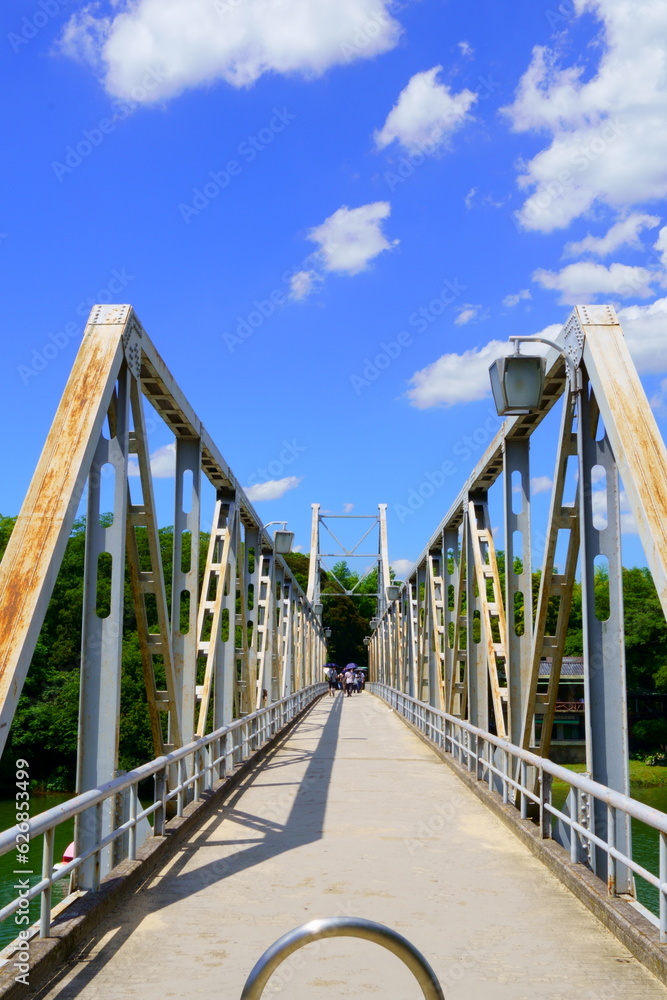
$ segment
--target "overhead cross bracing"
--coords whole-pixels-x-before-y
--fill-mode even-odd
[[[377,577],[377,589],[375,595],[364,591],[363,597],[375,596],[377,600],[377,612],[383,612],[387,605],[387,589],[391,584],[391,574],[389,564],[386,511],[387,504],[378,504],[378,515],[335,514],[321,511],[321,504],[311,504],[312,512],[308,587],[307,591],[308,599],[317,606],[323,597],[354,596],[365,579],[375,570]],[[331,566],[327,565],[327,559],[346,560],[350,558],[372,560],[359,574],[354,586],[349,588],[339,580]],[[354,544],[341,542],[329,522],[338,520],[353,521],[360,532]],[[335,580],[341,590],[321,594],[321,578],[323,570]],[[363,543],[368,549],[374,533],[376,537],[376,552],[358,552]],[[329,552],[325,549],[334,546],[334,551]],[[321,528],[326,533],[322,539]]]

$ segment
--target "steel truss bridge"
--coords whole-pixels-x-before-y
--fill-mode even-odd
[[[86,927],[89,936],[104,918],[95,900],[114,898],[159,899],[140,875],[166,863],[185,836],[211,851],[197,824],[214,816],[219,866],[191,892],[218,893],[215,912],[233,937],[236,915],[243,922],[246,866],[232,863],[221,844],[264,844],[254,868],[270,873],[273,856],[293,850],[300,912],[324,863],[308,850],[329,836],[323,808],[336,817],[337,761],[360,761],[386,785],[363,785],[356,828],[347,811],[341,829],[368,861],[361,871],[342,857],[331,870],[350,871],[352,891],[367,897],[375,857],[396,874],[386,885],[396,890],[414,852],[385,845],[381,831],[396,826],[403,845],[416,843],[427,867],[463,850],[459,822],[472,849],[449,875],[465,894],[477,927],[496,918],[474,894],[480,836],[493,839],[512,880],[528,885],[503,822],[622,940],[623,946],[583,920],[581,935],[627,964],[627,948],[667,985],[667,815],[629,798],[620,515],[621,480],[665,614],[667,610],[667,453],[611,306],[578,306],[546,358],[546,381],[540,411],[506,419],[396,594],[390,579],[385,504],[369,519],[379,532],[375,554],[378,612],[369,646],[372,695],[360,699],[326,698],[321,668],[327,657],[321,618],[320,571],[330,554],[319,541],[327,516],[314,504],[309,582],[304,593],[229,467],[129,306],[94,307],[72,372],[0,567],[0,745],[5,744],[75,518],[85,500],[86,540],[76,796],[0,834],[0,855],[16,851],[17,837],[43,838],[40,871],[0,909],[0,919],[15,920],[33,900],[30,967],[38,981],[58,970],[79,980],[66,961]],[[582,582],[586,772],[578,775],[550,759],[561,667],[576,575]],[[155,757],[128,774],[118,772],[125,568],[131,581]],[[173,568],[170,609],[165,586],[148,438],[155,420],[163,420],[175,437]],[[531,528],[530,442],[532,434],[560,399],[561,414],[549,514],[545,530]],[[632,996],[667,997],[667,989],[641,968],[609,967]],[[632,855],[631,820],[654,827],[660,867],[651,872]],[[505,587],[501,586],[488,493],[498,480],[504,496]],[[75,820],[75,857],[54,871],[54,842],[59,825]],[[596,616],[593,573],[601,556],[608,567],[609,616]],[[0,954],[0,995],[16,996],[12,957],[29,946],[19,942]],[[408,911],[424,867],[413,869],[404,900],[378,914],[390,925]],[[634,900],[636,875],[658,889],[659,915],[654,917]],[[280,922],[259,874],[258,903],[271,928]],[[598,962],[587,997],[608,996],[607,972]],[[534,551],[543,552],[536,612],[530,615]],[[100,617],[98,591],[100,573],[111,574],[107,617]],[[240,801],[253,803],[254,815],[222,804],[240,782]],[[204,476],[216,493],[209,523],[201,507]],[[335,733],[370,747],[352,758]],[[210,539],[203,567],[195,541],[210,525]],[[516,901],[524,917],[543,904],[522,895]],[[568,799],[560,806],[551,793],[554,779],[565,783]],[[255,774],[268,776],[272,799],[254,789]],[[107,954],[111,978],[104,990],[125,982]],[[514,904],[504,896],[497,911],[499,928]],[[580,384],[568,379],[564,353],[581,373]],[[543,660],[551,661],[546,692],[538,686]],[[71,995],[97,996],[94,978]],[[113,497],[113,519],[99,519],[107,496]],[[552,635],[546,629],[555,598],[558,610]],[[583,955],[576,976],[585,978],[590,956]],[[129,935],[120,949],[127,961],[133,946]],[[438,754],[451,769],[429,769]],[[364,539],[335,555],[353,556]],[[430,803],[416,832],[409,824]],[[144,790],[148,778],[155,788],[147,805]],[[556,941],[555,969],[564,957]],[[137,924],[140,954],[147,945]],[[546,985],[540,996],[561,997]],[[465,804],[447,811],[465,793]]]

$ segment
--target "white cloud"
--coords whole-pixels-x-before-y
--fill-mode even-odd
[[[629,297],[647,298],[654,294],[650,284],[656,279],[656,275],[645,268],[614,263],[607,267],[601,264],[588,261],[582,261],[568,265],[559,272],[537,269],[531,278],[543,287],[560,292],[560,302],[568,304],[591,303],[597,295],[604,294],[606,298]]]
[[[343,513],[347,514],[351,512],[354,508],[354,503],[347,502],[343,504]]]
[[[445,143],[453,131],[460,127],[469,115],[469,109],[477,99],[477,95],[467,89],[453,95],[449,87],[436,81],[442,66],[436,66],[429,70],[415,74],[399,96],[397,102],[389,113],[383,127],[374,133],[375,145],[381,150],[396,140],[409,151],[433,152]]]
[[[175,476],[176,448],[175,441],[166,445],[159,447],[150,454],[150,466],[153,478],[172,478]],[[131,476],[140,476],[138,461],[135,455],[131,455],[128,467],[128,474]]]
[[[537,494],[551,491],[553,484],[551,477],[544,475],[531,478],[531,494]]]
[[[474,54],[474,48],[466,41],[464,40],[457,43],[460,51],[463,56],[467,58],[471,58]]]
[[[290,279],[290,292],[289,297],[293,300],[300,301],[306,298],[313,289],[315,285],[321,278],[317,273],[311,270],[302,270],[292,275]]]
[[[394,571],[395,575],[397,579],[403,581],[413,565],[412,561],[408,559],[398,559],[391,562],[391,567]]]
[[[621,308],[618,312],[619,319],[624,332],[627,345],[634,362],[639,372],[659,374],[667,371],[667,298],[661,298],[648,305],[632,305]]]
[[[430,365],[414,373],[409,380],[408,398],[415,407],[422,409],[439,406],[445,407],[482,399],[490,394],[489,367],[495,359],[513,352],[514,346],[507,341],[492,340],[485,345],[468,350],[461,354],[450,353],[442,356]],[[561,331],[561,324],[553,324],[541,331],[541,335],[551,339]],[[547,354],[547,345],[536,343],[530,350],[538,354]]]
[[[382,222],[389,216],[391,209],[389,202],[376,202],[352,209],[342,206],[320,225],[310,230],[308,239],[319,244],[321,261],[325,270],[353,275],[364,269],[371,260],[384,250],[388,250],[398,244],[398,239],[390,242],[382,231]]]
[[[481,305],[466,304],[466,305],[460,308],[457,315],[454,320],[455,325],[464,325],[476,319],[480,318]]]
[[[517,305],[522,300],[531,300],[531,294],[528,289],[524,289],[514,294],[509,294],[503,298],[502,303],[505,307],[511,308]]]
[[[496,358],[511,353],[513,347],[506,341],[493,340],[486,344],[458,354],[445,354],[430,365],[414,373],[410,379],[407,395],[412,405],[420,409],[439,406],[445,407],[482,399],[491,394],[487,368]],[[640,373],[660,374],[667,372],[667,296],[646,305],[631,305],[619,309],[618,313],[629,351],[637,368]],[[562,328],[562,324],[552,324],[540,331],[539,335],[552,340],[558,336]],[[651,403],[657,407],[662,406],[662,391],[667,392],[667,378],[661,392]],[[545,354],[548,350],[547,346],[536,342],[531,352]],[[538,477],[538,483],[546,482],[546,477]]]
[[[488,343],[459,354],[443,354],[438,360],[416,372],[409,380],[407,396],[412,404],[421,410],[434,406],[452,406],[458,403],[472,402],[490,395],[489,366],[495,359],[512,352],[513,348],[507,341],[493,340]],[[661,374],[667,371],[667,296],[649,304],[625,306],[617,311],[630,355],[640,374]],[[536,335],[555,340],[563,326],[559,323],[553,323]],[[667,396],[667,378],[658,394],[650,402],[658,410]],[[530,352],[545,354],[549,348],[537,342]]]
[[[628,245],[634,248],[641,248],[642,244],[639,235],[642,230],[653,228],[659,224],[660,218],[656,216],[638,213],[634,213],[613,225],[603,237],[588,235],[580,241],[567,243],[564,249],[565,256],[577,256],[584,253],[590,253],[600,257],[606,256],[613,252],[621,246]]]
[[[653,246],[655,250],[657,250],[661,258],[663,267],[667,270],[667,225],[659,231],[658,238]]]
[[[504,109],[515,131],[548,132],[548,143],[528,162],[523,164],[518,186],[529,193],[517,217],[524,228],[546,232],[562,228],[600,203],[619,211],[667,196],[667,130],[664,126],[664,115],[667,104],[666,42],[667,36],[667,5],[657,0],[574,0],[572,17],[588,12],[602,22],[601,38],[596,41],[600,59],[591,72],[583,59],[562,68],[554,51],[539,46],[534,49],[530,65],[521,80],[513,104]]]
[[[468,210],[472,207],[477,188],[471,187],[464,198],[464,202],[466,210]]]
[[[301,477],[290,476],[275,480],[270,480],[244,488],[246,494],[251,502],[258,502],[278,499],[284,495],[288,491],[297,487],[301,481]]]
[[[311,78],[336,65],[373,57],[396,46],[402,27],[389,13],[391,4],[385,0],[265,0],[111,0],[116,13],[111,17],[95,17],[96,4],[89,4],[70,18],[61,38],[61,48],[66,54],[93,62],[100,71],[107,91],[116,96],[148,103],[175,96],[185,90],[223,80],[235,87],[249,86],[265,73],[298,74]],[[146,73],[153,73],[152,90],[146,86]]]

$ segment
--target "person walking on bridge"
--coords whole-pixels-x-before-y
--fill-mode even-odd
[[[337,680],[338,676],[336,668],[333,665],[328,668],[326,676],[328,681],[329,691],[329,696],[334,697],[337,684]]]

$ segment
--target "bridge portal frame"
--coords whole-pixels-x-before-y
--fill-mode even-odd
[[[581,569],[585,684],[587,773],[595,781],[627,796],[629,790],[619,487],[620,475],[665,615],[667,611],[667,452],[624,340],[619,320],[612,305],[576,306],[555,342],[582,371],[582,388],[570,386],[563,354],[551,348],[546,357],[546,376],[541,411],[506,419],[408,575],[396,608],[387,610],[373,635],[369,651],[372,678],[425,702],[543,756],[548,756],[576,566]],[[562,395],[564,402],[544,550],[536,619],[526,613],[519,629],[518,604],[532,605],[529,437]],[[506,570],[505,594],[500,593],[497,561],[488,513],[488,489],[504,475]],[[596,615],[594,585],[595,558],[605,556],[609,572],[609,618],[603,622]],[[588,804],[581,795],[576,806],[580,821],[607,836],[608,816],[603,807],[587,812]],[[594,521],[593,493],[598,466],[605,476],[606,527]],[[630,856],[630,824],[627,816],[617,816],[611,835],[622,852]],[[588,861],[599,876],[607,878],[607,858],[588,840]],[[551,677],[547,696],[537,693],[540,660],[551,656]],[[615,890],[634,893],[633,877],[627,866],[617,865]],[[567,535],[564,573],[558,573],[555,561],[558,534]],[[578,479],[572,499],[565,498],[569,458],[575,461]],[[547,634],[547,610],[553,597],[560,599],[554,635]],[[386,651],[400,643],[404,668],[396,670]],[[541,739],[536,746],[534,723],[536,714],[543,716]],[[515,484],[521,503],[515,507]]]
[[[307,595],[312,604],[319,604],[323,598],[334,598],[342,596],[352,596],[377,597],[377,616],[383,614],[390,604],[387,594],[387,589],[391,584],[391,571],[389,566],[386,504],[378,504],[378,513],[373,515],[355,514],[334,514],[321,512],[321,504],[312,503],[311,536]],[[325,558],[364,558],[374,560],[374,565],[360,576],[354,587],[348,590],[324,563]],[[339,540],[325,522],[334,519],[373,521],[351,550]],[[377,543],[378,547],[377,553],[361,553],[356,551],[377,525],[378,531]],[[355,594],[359,586],[373,570],[377,569],[377,590],[375,594],[363,593]],[[329,573],[341,588],[340,592],[321,593],[321,572],[324,570]],[[341,549],[337,552],[323,552],[320,539],[320,527],[325,529],[333,540]]]

